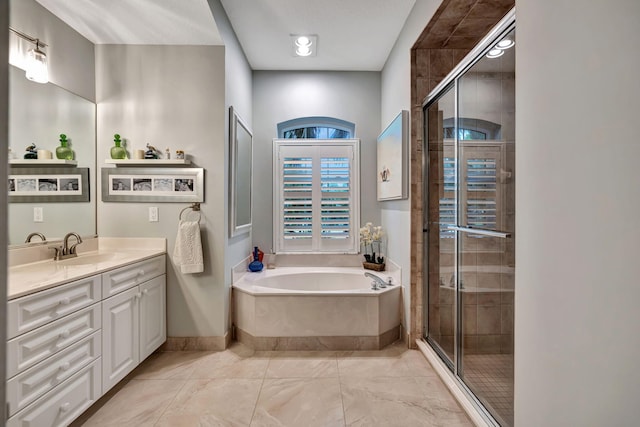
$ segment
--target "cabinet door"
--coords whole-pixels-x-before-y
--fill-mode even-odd
[[[163,343],[166,341],[166,275],[162,275],[140,285],[141,298],[140,299],[140,361],[145,359]]]
[[[128,374],[139,362],[139,300],[140,296],[138,286],[102,301],[103,328],[102,334],[103,338],[102,352],[103,362],[103,378],[102,385],[104,394]]]

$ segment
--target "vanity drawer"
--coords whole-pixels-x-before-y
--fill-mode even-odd
[[[101,328],[101,304],[96,304],[84,309],[30,332],[8,341],[7,346],[7,379],[66,348],[70,345],[90,335]]]
[[[103,290],[102,294],[104,299],[121,292],[155,277],[165,274],[166,269],[165,260],[165,256],[161,255],[153,258],[120,268],[102,274],[102,282]]]
[[[41,398],[37,400],[7,421],[7,427],[42,427],[65,426],[69,424],[100,398],[101,388],[101,359],[97,359],[89,365]]]
[[[96,275],[54,288],[13,300],[8,302],[7,307],[8,313],[7,338],[10,339],[53,321],[102,300],[101,275]]]
[[[17,375],[7,382],[7,401],[9,405],[9,416],[13,416],[17,412],[72,376],[101,355],[101,332],[97,331],[90,336],[76,343],[52,357],[40,363]]]

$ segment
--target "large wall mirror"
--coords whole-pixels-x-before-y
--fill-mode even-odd
[[[25,78],[24,71],[14,66],[10,66],[9,85],[9,139],[10,159],[23,159],[26,147],[35,143],[37,148],[52,151],[54,159],[60,133],[67,135],[74,153],[78,168],[89,168],[89,201],[77,202],[55,202],[9,203],[8,217],[9,245],[23,244],[27,235],[32,232],[38,232],[44,234],[48,240],[55,240],[63,237],[67,232],[74,231],[83,236],[96,235],[96,190],[95,186],[96,156],[96,107],[94,103],[51,83],[43,84],[34,83]],[[9,174],[25,166],[10,164]],[[34,218],[35,207],[42,213],[41,218]],[[35,161],[29,168],[40,167]]]
[[[252,134],[247,125],[238,115],[234,108],[230,106],[230,169],[230,174],[229,185],[230,193],[229,197],[230,209],[229,230],[230,238],[250,231],[251,225],[252,210],[251,199],[252,169]]]

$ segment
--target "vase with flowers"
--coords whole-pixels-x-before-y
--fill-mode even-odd
[[[377,271],[385,271],[385,262],[383,242],[384,233],[381,226],[375,226],[369,221],[365,226],[360,229],[360,243],[363,248],[363,253],[365,260],[363,263],[364,268]]]

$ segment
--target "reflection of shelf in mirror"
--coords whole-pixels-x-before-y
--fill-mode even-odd
[[[114,164],[117,166],[151,166],[174,165],[186,165],[191,163],[191,160],[181,159],[168,159],[170,160],[162,159],[106,159],[105,162],[107,164]]]
[[[77,166],[77,160],[46,159],[39,160],[37,159],[10,159],[9,162],[10,165],[21,166]]]

